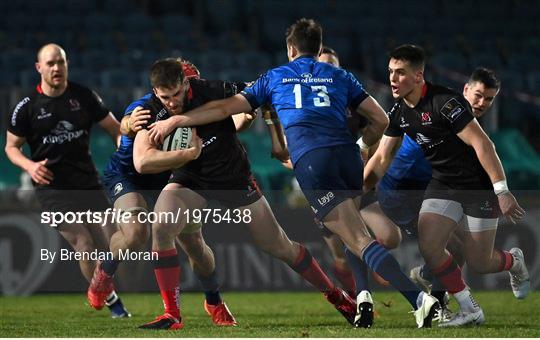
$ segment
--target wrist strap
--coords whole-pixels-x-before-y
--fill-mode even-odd
[[[357,141],[357,146],[358,144],[362,151],[368,150],[370,146],[366,144],[363,140],[363,137],[360,137]]]
[[[499,181],[493,184],[494,191],[496,195],[499,195],[508,193],[509,191],[506,179],[501,181]]]

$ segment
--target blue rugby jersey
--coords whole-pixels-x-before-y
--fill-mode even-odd
[[[407,135],[405,135],[401,146],[387,171],[385,176],[389,176],[398,181],[402,180],[420,182],[429,182],[432,177],[432,169],[430,164],[426,159],[420,146]]]
[[[304,154],[314,149],[339,145],[354,144],[355,140],[347,128],[347,108],[354,112],[360,103],[369,96],[363,87],[351,73],[326,63],[317,62],[312,56],[302,56],[289,63],[270,70],[264,74],[250,87],[241,92],[249,102],[252,108],[256,108],[268,102],[274,106],[286,135],[290,154],[293,165]]]

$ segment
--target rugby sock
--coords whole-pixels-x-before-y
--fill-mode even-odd
[[[480,307],[472,295],[469,289],[463,289],[463,290],[454,294],[453,295],[456,300],[460,306],[461,313],[462,312],[474,312],[479,311]]]
[[[395,259],[384,247],[374,240],[363,250],[363,259],[370,269],[379,274],[382,278],[386,280],[406,298],[415,310],[417,309],[417,298],[421,291],[419,290],[401,270],[398,263]]]
[[[346,247],[344,248],[345,255],[348,263],[351,268],[354,275],[354,281],[356,284],[355,297],[359,293],[364,290],[371,291],[369,286],[368,277],[368,269],[366,264]]]
[[[121,261],[117,260],[109,260],[107,259],[102,262],[101,261],[100,267],[107,275],[112,276],[114,275]]]
[[[111,306],[116,303],[119,299],[119,298],[115,291],[112,291],[110,295],[106,298],[106,304],[107,306]]]
[[[217,305],[222,302],[219,290],[219,283],[218,283],[216,271],[215,270],[208,276],[196,275],[202,285],[207,303],[211,305]]]
[[[174,248],[169,250],[159,251],[155,251],[158,255],[158,259],[154,261],[154,271],[155,275],[165,307],[165,312],[180,320],[179,299],[180,289],[179,285],[180,281],[180,264],[176,249]]]
[[[290,267],[320,291],[324,293],[327,293],[335,290],[335,286],[328,277],[322,270],[320,266],[317,261],[313,258],[309,252],[304,246],[300,245],[300,251],[298,256],[295,262]]]
[[[449,293],[454,294],[463,290],[467,287],[466,286],[462,278],[462,273],[460,268],[453,259],[450,255],[447,260],[442,264],[438,267],[432,270],[433,275],[437,278],[442,285]]]
[[[508,271],[512,268],[514,262],[513,260],[513,256],[507,251],[503,251],[498,249],[494,249],[494,251],[498,253],[500,258],[500,262],[498,270],[499,271],[497,272]]]

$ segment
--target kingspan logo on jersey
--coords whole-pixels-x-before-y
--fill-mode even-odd
[[[56,126],[51,130],[51,134],[43,137],[42,142],[44,144],[62,144],[65,142],[71,142],[72,140],[80,138],[84,134],[84,130],[75,130],[75,126],[67,121],[63,120],[58,122]]]

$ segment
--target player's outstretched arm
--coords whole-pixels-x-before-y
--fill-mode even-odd
[[[22,145],[26,142],[26,138],[18,136],[8,131],[6,141],[5,152],[9,160],[15,165],[19,167],[23,170],[29,173],[33,181],[39,184],[49,184],[53,179],[53,173],[46,167],[47,159],[41,161],[35,162],[26,157],[21,150]]]
[[[235,128],[237,132],[241,132],[246,130],[250,128],[253,122],[257,116],[257,112],[256,110],[249,113],[240,113],[232,115],[232,118],[235,125]]]
[[[171,133],[174,128],[179,127],[188,127],[208,124],[214,122],[222,120],[232,115],[239,113],[252,111],[253,109],[245,97],[238,93],[237,95],[224,99],[209,102],[195,109],[183,114],[173,116],[165,120],[156,122],[151,125],[150,137],[156,144],[161,143],[166,136]]]
[[[121,134],[120,133],[120,125],[118,121],[112,113],[113,112],[109,112],[107,116],[101,120],[99,121],[99,125],[109,134],[115,143],[116,146],[118,147],[120,143]]]
[[[520,207],[515,198],[510,192],[507,185],[505,173],[500,160],[496,152],[494,144],[485,133],[476,119],[474,119],[464,127],[457,135],[462,140],[468,145],[472,146],[482,166],[488,175],[494,187],[495,192],[498,197],[500,207],[503,215],[507,217],[512,224],[523,218],[525,211]]]
[[[366,164],[364,171],[364,190],[367,191],[371,190],[384,175],[391,163],[400,145],[401,137],[391,137],[384,135],[382,138],[376,151]]]
[[[133,152],[133,158],[135,169],[142,174],[153,174],[178,168],[184,165],[190,161],[198,158],[202,149],[202,142],[196,133],[196,129],[193,129],[191,147],[187,149],[170,151],[165,152],[158,149],[156,144],[150,140],[148,130],[145,129],[138,132],[135,138]]]
[[[370,123],[366,128],[362,138],[363,142],[368,146],[374,145],[382,136],[389,123],[388,117],[385,112],[379,104],[373,97],[369,96],[364,100],[360,103],[356,110],[356,112],[362,115],[367,118]]]

